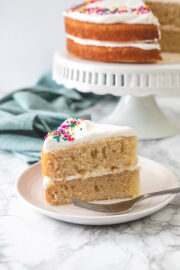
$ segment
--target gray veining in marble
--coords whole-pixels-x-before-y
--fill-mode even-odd
[[[122,270],[126,269],[131,270],[180,270],[180,196],[177,196],[175,200],[162,210],[150,216],[137,221],[125,224],[110,226],[80,226],[57,221],[37,213],[23,202],[16,194],[15,184],[18,177],[28,166],[23,163],[14,155],[10,153],[0,152],[0,270],[81,270]],[[138,153],[142,155],[153,159],[160,162],[168,168],[180,178],[180,133],[179,135],[161,140],[141,141],[139,145]],[[180,97],[168,97],[166,98],[159,98],[158,101],[165,111],[170,115],[180,119]],[[111,110],[115,102],[108,106],[108,102],[104,101],[107,106],[96,105],[94,110],[90,109],[86,111],[92,112],[94,120],[97,116],[97,113],[102,115]]]

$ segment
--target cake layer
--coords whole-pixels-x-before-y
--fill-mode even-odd
[[[179,28],[167,25],[161,25],[161,29],[162,37],[160,41],[160,46],[161,44],[162,51],[167,52],[173,52],[180,53],[180,26]]]
[[[70,181],[56,181],[49,183],[45,191],[46,195],[46,201],[53,205],[59,205],[71,203],[71,198],[75,198],[84,201],[91,201],[102,200],[115,199],[128,198],[138,196],[140,191],[139,174],[139,169],[134,171],[125,171],[121,173],[112,175],[113,174],[103,176],[93,177],[85,179],[78,179]]]
[[[103,41],[117,41],[122,42],[133,41],[154,40],[159,38],[159,30],[157,25],[147,24],[99,24],[84,22],[65,17],[65,25],[66,33],[80,38],[96,40]]]
[[[180,27],[180,1],[174,0],[146,0],[145,2],[150,6],[154,14],[158,17],[160,24],[171,25],[175,26],[176,27]]]
[[[158,25],[158,20],[154,16],[152,12],[149,7],[145,5],[145,3],[141,0],[110,0],[89,0],[91,1],[86,1],[69,9],[64,12],[64,16],[69,18],[74,19],[85,22],[90,22],[98,24],[100,23],[107,24],[125,23],[126,24],[153,24]]]
[[[155,49],[147,50],[134,47],[105,47],[97,46],[83,45],[76,43],[70,39],[67,39],[67,50],[71,53],[79,57],[83,58],[97,61],[112,62],[132,62],[130,63],[137,62],[145,63],[148,62],[155,62],[159,60],[161,60],[160,51],[159,49]]]
[[[87,178],[95,171],[104,171],[115,174],[121,170],[128,170],[135,166],[137,163],[136,146],[137,148],[136,136],[131,137],[119,137],[107,139],[96,141],[89,143],[84,143],[67,147],[56,151],[44,153],[43,149],[41,154],[42,172],[43,175],[51,179],[65,179],[70,176],[77,176],[81,178]]]

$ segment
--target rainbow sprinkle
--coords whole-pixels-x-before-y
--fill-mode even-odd
[[[89,0],[91,1],[86,1],[79,5],[77,5],[65,11],[68,12],[77,12],[86,14],[90,15],[93,14],[102,15],[119,14],[130,12],[132,13],[134,12],[139,15],[140,14],[145,14],[150,12],[151,10],[149,6],[148,5],[142,6],[141,6],[138,8],[128,8],[124,5],[125,6],[115,7],[111,8],[113,9],[99,7],[95,7],[87,8],[86,6],[90,4],[103,1],[104,0]]]
[[[71,120],[67,120],[64,124],[59,127],[59,129],[55,130],[50,133],[49,133],[43,138],[46,139],[51,136],[52,137],[58,141],[56,142],[60,142],[61,140],[71,142],[75,140],[75,138],[73,136],[73,130],[83,121],[87,120],[87,118],[72,118]],[[82,128],[79,129],[82,130]]]

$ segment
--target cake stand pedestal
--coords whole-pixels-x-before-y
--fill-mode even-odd
[[[163,54],[163,61],[157,64],[129,64],[109,63],[97,62],[81,59],[71,55],[64,51],[60,51],[55,54],[53,69],[53,78],[58,84],[62,84],[68,88],[74,88],[82,92],[92,92],[100,95],[111,94],[117,96],[122,96],[114,111],[99,122],[120,125],[127,125],[133,127],[136,131],[140,139],[154,139],[167,137],[176,134],[180,131],[163,113],[155,100],[154,95],[164,96],[165,95],[180,94],[180,54]]]

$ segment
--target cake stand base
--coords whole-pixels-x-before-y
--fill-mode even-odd
[[[154,96],[141,97],[137,97],[128,95],[121,98],[118,104],[113,112],[109,115],[99,121],[102,123],[106,123],[118,125],[125,125],[130,126],[134,128],[137,134],[139,139],[156,139],[163,138],[177,134],[180,130],[170,122],[172,121],[166,117],[161,110],[155,100]]]

